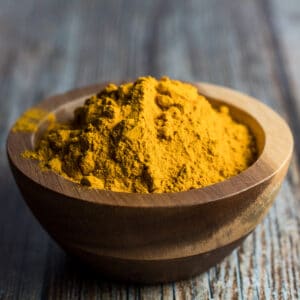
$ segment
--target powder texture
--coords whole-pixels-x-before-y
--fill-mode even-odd
[[[36,131],[41,120],[46,117],[50,120],[48,121],[54,121],[54,115],[50,114],[46,111],[37,108],[33,108],[24,112],[21,117],[17,120],[12,129],[13,132],[19,132],[17,131],[26,132],[34,132]]]
[[[251,165],[256,158],[256,149],[254,137],[246,126],[233,120],[226,105],[215,110],[204,96],[198,94],[197,88],[192,85],[164,77],[158,80],[152,77],[140,77],[134,82],[120,85],[108,84],[102,91],[86,100],[84,105],[75,110],[73,120],[67,124],[54,123],[42,137],[35,151],[30,153],[26,152],[25,156],[38,159],[42,167],[50,169],[71,180],[87,186],[114,191],[148,193],[175,192],[204,187],[224,180],[238,174]]]

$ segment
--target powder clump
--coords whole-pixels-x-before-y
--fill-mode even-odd
[[[51,122],[55,122],[55,118],[53,114],[49,114],[48,112],[38,108],[33,108],[24,112],[14,125],[12,129],[13,132],[35,132],[37,129],[40,122],[46,117],[47,117],[47,121]]]
[[[149,76],[137,78],[136,82],[119,85],[109,84],[97,94],[86,100],[83,106],[77,108],[74,113],[74,118],[71,122],[63,124],[56,122],[46,131],[39,142],[35,151],[30,153],[26,152],[26,157],[38,159],[42,167],[52,170],[69,179],[89,187],[115,191],[146,193],[176,192],[199,188],[219,182],[238,174],[252,164],[256,158],[256,149],[254,137],[246,126],[233,120],[226,106],[214,109],[204,96],[198,94],[197,88],[192,85],[164,77],[159,80]]]

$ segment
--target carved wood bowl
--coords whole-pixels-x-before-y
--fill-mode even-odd
[[[293,138],[289,128],[283,119],[268,107],[251,97],[230,89],[205,83],[196,83],[200,93],[206,96],[213,105],[228,104],[233,118],[248,125],[256,136],[260,156],[253,165],[238,175],[227,180],[204,188],[174,193],[150,194],[124,193],[86,188],[67,180],[51,171],[42,171],[36,161],[22,158],[21,153],[27,149],[33,149],[35,142],[46,127],[47,120],[41,121],[37,133],[9,132],[7,150],[10,163],[15,179],[24,198],[35,216],[50,235],[64,250],[110,278],[126,281],[148,283],[164,282],[184,279],[203,272],[220,261],[239,245],[264,217],[271,205],[287,172],[293,149]],[[55,114],[58,120],[62,121],[72,117],[74,108],[82,104],[88,96],[97,92],[102,88],[103,84],[79,89],[49,98],[37,105],[37,107]]]

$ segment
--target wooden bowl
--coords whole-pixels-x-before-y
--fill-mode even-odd
[[[199,92],[207,97],[214,106],[227,103],[234,118],[248,125],[256,136],[260,156],[253,165],[240,174],[225,181],[204,188],[174,193],[149,194],[125,193],[85,188],[50,171],[41,171],[36,161],[22,158],[21,153],[27,149],[33,149],[35,142],[46,127],[47,120],[42,120],[37,133],[9,132],[7,150],[12,171],[23,196],[35,216],[56,242],[69,253],[93,267],[108,277],[119,280],[147,283],[165,282],[183,279],[199,274],[219,262],[241,243],[263,218],[270,207],[286,174],[292,154],[293,140],[290,130],[284,120],[268,107],[254,99],[241,93],[226,88],[204,83],[194,84],[199,88]],[[102,88],[103,84],[79,89],[49,98],[36,106],[55,114],[58,120],[65,120],[72,117],[74,108],[82,104],[89,95],[96,93]]]

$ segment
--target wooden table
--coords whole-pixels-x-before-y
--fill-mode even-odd
[[[272,209],[264,221],[247,239],[241,248],[206,273],[187,281],[155,286],[137,286],[112,283],[80,269],[63,253],[42,229],[26,207],[17,189],[9,170],[5,150],[5,142],[8,129],[21,112],[46,96],[91,83],[107,80],[118,80],[148,74],[159,76],[166,74],[174,78],[191,81],[207,81],[235,88],[261,99],[285,117],[292,127],[296,142],[295,152],[300,158],[300,6],[298,0],[271,0],[241,1],[235,0],[171,1],[109,0],[105,1],[53,0],[49,1],[27,0],[0,0],[0,209],[0,299],[300,299],[300,187],[297,160],[295,154],[288,176]]]

